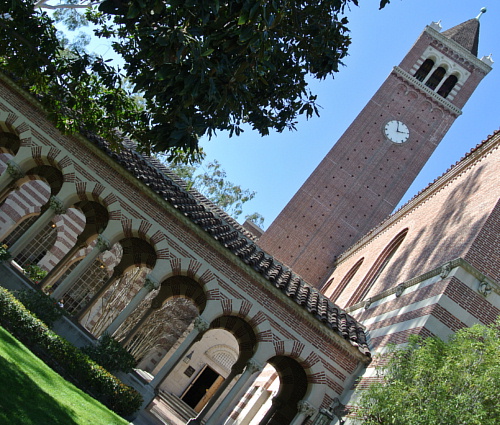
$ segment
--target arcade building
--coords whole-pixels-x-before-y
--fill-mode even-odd
[[[70,316],[56,325],[56,330],[78,346],[93,342],[107,332],[135,354],[139,364],[133,373],[119,377],[144,394],[144,408],[161,420],[172,414],[182,423],[216,425],[293,425],[347,422],[356,387],[362,388],[377,379],[372,358],[390,344],[404,344],[409,335],[446,337],[461,328],[478,323],[492,323],[500,313],[500,135],[497,131],[478,144],[457,163],[395,213],[391,213],[492,66],[491,57],[478,58],[480,15],[443,32],[438,22],[427,25],[414,45],[265,233],[236,221],[184,184],[155,159],[137,153],[129,139],[118,152],[96,134],[61,135],[34,98],[8,78],[0,74],[0,240],[9,246],[13,261],[1,264],[1,285],[13,289],[24,287],[41,290],[63,303]],[[35,287],[22,272],[31,265],[49,272]]]

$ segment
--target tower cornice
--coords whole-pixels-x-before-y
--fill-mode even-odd
[[[423,84],[421,82],[398,66],[393,67],[393,71],[397,76],[401,77],[417,89],[424,93],[438,103],[448,110],[456,116],[462,115],[462,110],[454,105],[450,102]]]
[[[455,41],[443,35],[436,30],[427,25],[424,31],[426,33],[437,41],[449,47],[459,56],[466,61],[470,62],[473,66],[481,70],[486,76],[491,70],[493,68],[475,56],[465,48]]]

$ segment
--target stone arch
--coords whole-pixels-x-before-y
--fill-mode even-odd
[[[197,282],[202,287],[203,287],[208,299],[216,300],[220,300],[220,294],[216,276],[207,266],[193,258],[179,258],[171,255],[168,247],[168,243],[164,240],[160,239],[157,244],[158,262],[156,268],[152,271],[151,275],[155,277],[157,281],[162,282],[174,276],[183,276],[188,277]],[[157,235],[156,233],[153,238]]]
[[[5,154],[9,154],[12,158],[19,152],[21,140],[16,134],[9,132],[0,131],[0,152]]]
[[[119,268],[124,272],[130,269],[130,268],[144,266],[153,269],[156,263],[157,258],[155,249],[149,242],[148,240],[133,236],[122,238],[119,242],[122,247],[123,253],[120,261],[115,268]]]
[[[239,351],[238,359],[233,368],[237,369],[240,368],[242,369],[252,357],[257,349],[257,337],[255,331],[249,322],[240,317],[232,315],[222,315],[211,321],[209,329],[222,329],[227,331],[235,337],[238,343]]]
[[[304,399],[309,389],[308,377],[302,365],[294,358],[284,355],[278,355],[269,359],[268,363],[275,369],[280,381],[279,389],[274,399],[273,406],[267,417],[269,418],[266,425],[282,425],[291,423],[298,411],[298,402]]]
[[[187,276],[180,275],[172,276],[162,281],[157,295],[153,299],[151,303],[151,309],[160,309],[170,298],[187,298],[193,301],[200,314],[204,311],[207,301],[206,293],[202,285],[195,280]]]
[[[41,164],[43,165],[38,165],[29,169],[25,172],[25,176],[17,181],[17,186],[21,187],[29,182],[37,180],[41,180],[48,185],[50,189],[50,193],[49,198],[56,195],[60,192],[64,182],[63,174],[61,170],[51,165]]]
[[[20,141],[26,140],[30,140],[32,136],[30,127],[28,123],[14,113],[4,111],[0,111],[0,131],[5,133],[9,133],[14,135],[18,137]]]
[[[231,369],[232,365],[236,363],[238,357],[238,353],[230,346],[226,344],[218,344],[213,346],[206,350],[205,355],[209,358],[214,362],[218,364],[224,369],[229,372]]]
[[[128,272],[133,273],[138,269],[152,269],[156,262],[156,254],[154,249],[148,241],[137,237],[124,237],[116,242],[121,248],[121,255],[119,259],[110,269],[112,272],[104,282],[88,282],[85,284],[92,288],[93,295],[85,299],[85,302],[78,302],[78,310],[74,311],[78,320],[83,320],[88,313],[97,305],[98,300],[105,300],[100,306],[100,312],[109,307],[113,307],[117,301],[113,295],[116,291],[129,285]],[[73,293],[81,292],[81,286],[78,282],[82,280],[78,277],[70,286],[63,289],[57,287],[54,293],[58,297],[71,297]],[[95,269],[104,266],[100,258],[95,258],[88,268],[86,273],[94,273]],[[136,280],[133,280],[133,285],[127,296],[130,299],[140,287],[135,286]],[[105,251],[108,252],[116,248],[114,244]],[[62,281],[60,285],[64,285],[66,281]],[[106,253],[103,253],[99,256],[103,257]],[[117,300],[121,302],[125,302],[125,300]],[[116,315],[120,310],[116,310]],[[87,261],[86,258],[81,261]]]

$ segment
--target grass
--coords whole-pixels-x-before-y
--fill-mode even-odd
[[[0,424],[21,425],[124,425],[129,423],[108,409],[100,403],[65,380],[29,351],[26,347],[13,337],[4,329],[0,326]]]

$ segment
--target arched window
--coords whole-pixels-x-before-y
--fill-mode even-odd
[[[331,302],[335,302],[351,281],[358,270],[362,264],[365,258],[361,258],[347,273],[343,278],[330,297]]]
[[[328,289],[329,289],[332,284],[334,280],[334,278],[330,278],[321,288],[320,290],[324,295]]]
[[[414,76],[419,81],[423,82],[426,77],[429,73],[434,65],[434,61],[431,59],[426,59],[420,67],[416,72]]]
[[[452,75],[447,78],[438,91],[439,96],[440,95],[444,98],[446,98],[457,83],[458,79],[455,75]]]
[[[379,256],[352,296],[347,305],[350,306],[355,304],[364,299],[367,294],[392,258],[406,236],[408,229],[405,229],[397,235],[386,247]]]
[[[433,90],[435,89],[443,78],[446,73],[446,69],[442,67],[438,67],[429,78],[425,84],[428,87]]]

